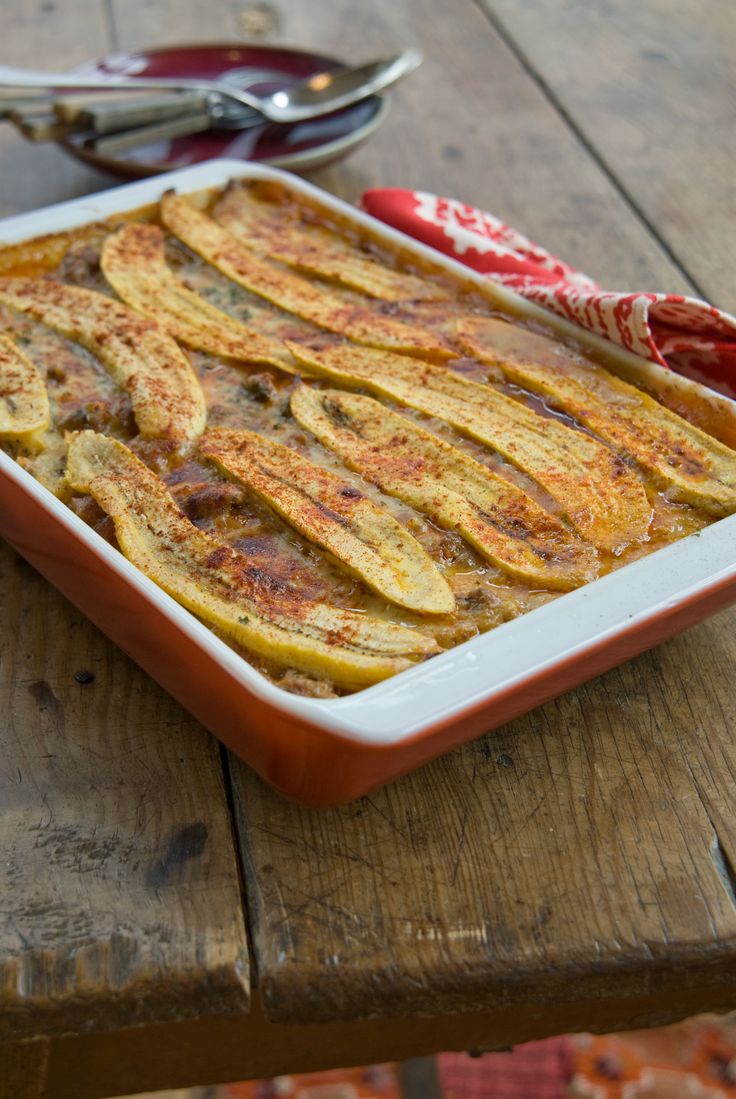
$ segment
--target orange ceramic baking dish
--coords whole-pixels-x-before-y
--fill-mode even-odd
[[[326,699],[297,696],[275,685],[154,584],[7,455],[0,450],[0,534],[208,728],[283,794],[306,805],[326,806],[348,801],[477,735],[487,731],[652,646],[736,599],[736,514],[702,530],[374,686],[345,697]],[[706,413],[712,431],[733,446],[736,439],[736,405],[721,396],[621,350],[527,302],[302,181],[274,170],[221,159],[0,222],[0,241],[9,244],[68,229],[153,203],[171,186],[184,193],[222,186],[232,179],[273,179],[393,250],[446,271],[511,316],[539,321],[563,337],[570,337],[615,372],[652,390],[698,404]]]

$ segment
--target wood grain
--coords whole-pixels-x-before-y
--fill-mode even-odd
[[[403,1099],[444,1099],[437,1070],[436,1058],[431,1057],[407,1059],[399,1067],[399,1076]]]
[[[573,0],[479,0],[504,29],[531,68],[663,240],[709,301],[731,311],[736,307],[736,266],[733,225],[736,208],[734,189],[736,114],[736,21],[732,5],[721,0],[655,0],[581,4]]]
[[[255,951],[265,1009],[271,1019],[354,1018],[400,1012],[462,1011],[508,1002],[557,1004],[585,989],[587,1017],[596,1020],[614,987],[633,1002],[656,986],[662,1011],[682,989],[683,975],[710,988],[732,979],[735,915],[727,878],[709,853],[715,835],[706,809],[694,791],[687,761],[673,733],[657,656],[653,654],[350,808],[314,814],[287,806],[237,763],[233,763],[239,830],[246,865]],[[496,31],[471,4],[379,3],[370,5],[279,4],[281,39],[346,54],[348,43],[359,43],[364,57],[401,43],[420,45],[426,62],[396,93],[399,108],[380,133],[345,165],[317,174],[317,181],[351,200],[371,184],[415,186],[455,195],[491,209],[611,285],[692,290],[692,284],[672,262]],[[112,7],[121,43],[134,48],[171,21],[173,1],[116,0]],[[677,659],[699,666],[690,641],[676,649]],[[709,653],[717,626],[702,627],[700,648]],[[222,20],[232,17],[232,5],[222,2],[213,8]],[[726,664],[712,671],[722,689],[728,685]],[[192,19],[189,6],[176,4],[177,19]],[[713,783],[729,780],[723,768]]]
[[[201,727],[6,547],[0,558],[0,606],[5,627],[0,640],[0,742],[0,803],[3,807],[2,858],[0,862],[0,1036],[112,1027],[157,1018],[243,1011],[248,1003],[248,959],[239,883],[217,744]],[[22,3],[12,0],[3,8],[3,31],[14,63],[60,68],[107,52],[114,47],[104,5]],[[106,181],[67,159],[58,149],[30,147],[11,132],[1,132],[0,212],[9,213],[97,188]]]
[[[216,0],[205,4],[184,0],[112,0],[110,7],[113,31],[118,50],[134,51],[153,46],[162,47],[194,42],[201,43],[218,43],[243,40],[241,13],[254,8],[247,0]]]
[[[449,195],[488,209],[609,285],[636,288],[652,286],[685,292],[693,290],[690,283],[669,259],[579,142],[472,0],[458,0],[450,5],[439,0],[374,0],[369,5],[351,0],[282,0],[277,4],[279,35],[270,39],[357,61],[383,55],[402,46],[417,45],[424,55],[423,66],[395,91],[395,106],[383,128],[343,164],[314,174],[313,180],[353,202],[369,186],[413,187]],[[204,8],[194,0],[112,0],[112,11],[120,49],[135,49],[155,41],[195,40],[202,33],[210,40],[229,32],[244,5],[225,0],[210,0],[206,9],[207,26],[203,31]]]
[[[3,0],[2,11],[3,56],[7,64],[59,71],[74,66],[87,59],[105,55],[112,47],[104,5],[100,3],[50,3],[45,0]],[[73,160],[54,145],[29,144],[9,123],[0,123],[0,218],[31,210],[109,186],[114,180]]]
[[[389,1016],[367,1021],[314,1024],[276,1024],[265,1021],[256,995],[248,1019],[207,1019],[100,1034],[60,1037],[52,1042],[45,1099],[97,1099],[115,1092],[225,1082],[417,1057],[440,1050],[499,1049],[532,1037],[590,1029],[621,1030],[634,1026],[663,1024],[699,1012],[705,999],[715,1011],[725,1011],[734,1005],[732,987],[713,989],[684,988],[676,1001],[652,995],[632,1001],[609,997],[602,1001],[591,1018],[589,1001],[550,1007],[534,1005],[500,1007],[492,1012],[403,1019]]]
[[[0,615],[5,626],[0,641],[0,801],[3,811],[0,882],[0,1035],[18,1036],[139,1024],[147,1020],[244,1011],[248,1001],[248,958],[238,878],[216,742],[17,556],[4,547],[0,559]]]
[[[233,764],[239,828],[246,866],[253,936],[264,1008],[271,1019],[354,1018],[401,1012],[462,1011],[504,1003],[557,1004],[585,989],[592,1021],[613,989],[633,999],[658,987],[663,1009],[682,989],[683,979],[712,986],[733,979],[735,916],[731,888],[718,855],[710,813],[693,788],[690,759],[678,739],[692,732],[667,703],[686,668],[697,678],[705,662],[721,694],[731,691],[728,658],[716,656],[728,616],[673,644],[669,665],[653,653],[350,808],[314,814],[287,806],[237,763]],[[379,52],[391,42],[418,42],[426,63],[399,91],[401,115],[344,167],[320,175],[320,180],[351,199],[363,185],[402,183],[450,193],[488,206],[610,284],[685,287],[685,283],[503,42],[470,5],[374,4],[368,10],[349,5],[349,20],[366,53]],[[329,20],[321,8],[281,7],[284,36],[339,49],[339,32],[348,20]],[[722,758],[709,761],[712,790],[730,788],[731,773]],[[710,730],[719,708],[701,697],[700,730]]]
[[[379,1015],[474,1011],[510,1004],[555,1005],[586,997],[591,1024],[607,998],[657,995],[663,1007],[688,987],[730,985],[736,977],[736,909],[730,871],[734,837],[699,793],[694,774],[713,791],[732,790],[734,771],[729,746],[733,717],[734,612],[727,613],[351,806],[322,812],[295,809],[274,795],[244,767],[235,764],[237,810],[247,876],[252,938],[265,1012],[274,1020],[369,1018]]]
[[[0,1045],[0,1099],[41,1099],[45,1095],[47,1070],[50,1047],[46,1039],[21,1043]]]
[[[429,1053],[441,1048],[494,1047],[565,1030],[655,1025],[706,1009],[731,1007],[736,967],[734,769],[734,612],[730,612],[356,804],[333,812],[299,810],[275,796],[237,761],[230,764],[262,1002],[247,1011],[246,944],[230,830],[214,741],[16,557],[5,551],[0,579],[3,738],[0,786],[9,856],[0,869],[0,1013],[8,1035],[51,1033],[47,1099],[76,1099]],[[692,291],[694,283],[667,218],[644,204],[647,178],[610,178],[605,116],[582,144],[545,90],[546,59],[518,56],[530,12],[551,21],[558,7],[531,0],[499,31],[470,0],[448,5],[435,1],[280,0],[271,10],[279,38],[356,60],[404,45],[419,44],[426,64],[396,92],[394,112],[380,133],[344,164],[317,174],[318,181],[351,200],[369,185],[402,185],[443,192],[485,206],[610,285]],[[109,4],[22,5],[12,0],[4,13],[16,63],[62,65],[117,48],[235,36],[248,27],[251,4],[225,0],[110,0]],[[3,131],[0,212],[13,212],[97,186],[99,178],[53,149],[36,149]],[[692,272],[702,286],[722,286],[724,248],[712,246]],[[668,217],[683,223],[700,202],[680,187]],[[728,234],[717,178],[705,175],[721,240]],[[587,72],[606,72],[602,39],[589,37]],[[497,20],[509,16],[507,0],[491,0]],[[686,0],[676,7],[696,24],[700,16]],[[38,1061],[23,1096],[42,1079]],[[686,48],[678,21],[671,48]],[[78,683],[76,671],[93,671],[94,681]]]

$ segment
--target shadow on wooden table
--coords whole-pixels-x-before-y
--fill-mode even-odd
[[[605,1035],[571,1035],[524,1044],[506,1053],[491,1053],[478,1057],[450,1053],[403,1063],[286,1077],[213,1088],[161,1092],[137,1099],[693,1099],[732,1099],[736,1094],[736,1013],[720,1018],[708,1014],[669,1027]]]

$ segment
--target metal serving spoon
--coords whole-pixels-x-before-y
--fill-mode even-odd
[[[100,90],[123,89],[138,91],[150,88],[206,92],[213,108],[218,103],[231,113],[237,104],[256,112],[272,122],[289,124],[310,119],[350,105],[385,89],[414,70],[421,63],[421,54],[410,48],[394,57],[355,67],[347,67],[315,74],[304,81],[266,96],[260,96],[229,82],[226,73],[216,80],[176,80],[172,78],[137,78],[88,76],[84,74],[64,73],[58,74],[0,66],[0,88],[53,89],[67,88]],[[242,120],[251,112],[245,111]]]

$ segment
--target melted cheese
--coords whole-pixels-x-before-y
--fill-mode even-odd
[[[226,544],[201,531],[180,512],[162,482],[121,442],[93,432],[82,432],[73,437],[69,452],[67,478],[74,491],[89,493],[113,520],[120,548],[133,564],[189,609],[250,650],[314,674],[326,674],[336,682],[349,687],[364,686],[387,677],[436,650],[431,640],[411,630],[307,600],[297,589],[275,581]]]
[[[78,343],[97,356],[117,383],[129,393],[138,427],[147,436],[195,437],[204,428],[206,413],[204,398],[199,382],[188,360],[173,339],[155,323],[122,304],[95,292],[43,279],[15,279],[1,278],[0,283],[0,300],[15,309],[26,313]]]

